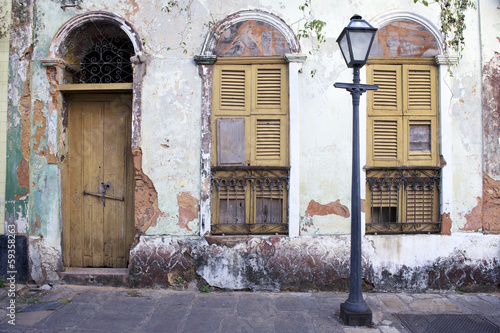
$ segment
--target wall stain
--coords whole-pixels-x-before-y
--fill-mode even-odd
[[[332,214],[341,216],[346,218],[350,216],[349,210],[346,206],[341,204],[339,199],[334,202],[329,203],[324,205],[319,203],[314,200],[311,200],[305,212],[305,216],[311,217],[315,215],[321,216],[330,215]]]
[[[181,192],[177,197],[177,201],[179,209],[179,219],[177,224],[179,227],[187,229],[189,231],[193,230],[189,228],[188,223],[192,221],[198,217],[199,203],[198,199],[194,198],[190,193],[186,192]]]
[[[482,223],[481,215],[482,211],[482,199],[479,197],[477,197],[478,204],[468,213],[464,215],[467,221],[466,225],[462,228],[459,230],[464,231],[478,231],[483,228]]]
[[[500,234],[500,180],[496,180],[490,177],[488,174],[484,173],[483,182],[483,196],[482,207],[483,229],[484,234]]]
[[[145,175],[142,169],[142,151],[140,148],[132,149],[135,173],[135,227],[143,233],[150,227],[155,227],[158,217],[164,214],[158,209],[158,194],[153,183],[149,177]]]

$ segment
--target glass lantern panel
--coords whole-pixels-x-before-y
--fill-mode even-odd
[[[372,31],[352,31],[348,34],[350,35],[351,45],[353,53],[353,61],[363,61],[366,59],[372,38],[374,34]]]
[[[347,35],[347,33],[342,36],[342,38],[339,44],[344,57],[346,61],[346,63],[350,63],[351,61],[351,60],[348,43],[347,38],[348,33]]]

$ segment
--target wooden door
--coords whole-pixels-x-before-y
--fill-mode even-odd
[[[66,265],[74,267],[127,267],[128,258],[135,231],[134,224],[133,182],[134,178],[131,148],[131,96],[127,94],[88,95],[69,95],[68,120],[68,139],[69,143],[68,160],[68,173],[65,192],[68,197],[66,219],[63,225],[63,240]]]

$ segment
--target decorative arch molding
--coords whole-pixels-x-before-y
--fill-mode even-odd
[[[272,26],[282,34],[288,44],[290,49],[290,53],[300,53],[300,45],[296,36],[292,29],[280,18],[270,13],[260,10],[245,10],[234,13],[228,16],[224,19],[218,22],[213,29],[210,30],[203,44],[200,55],[206,56],[213,55],[216,46],[222,33],[233,25],[238,23],[252,20],[266,23]]]
[[[143,51],[143,47],[139,36],[130,23],[118,15],[113,13],[102,11],[92,11],[74,17],[67,21],[58,31],[53,38],[47,54],[47,58],[60,58],[65,47],[65,44],[75,29],[77,29],[90,22],[95,22],[111,24],[119,27],[128,37],[134,46],[135,55],[142,55]]]
[[[376,16],[370,20],[370,24],[379,29],[389,24],[397,21],[401,21],[405,20],[415,22],[425,27],[434,37],[438,43],[440,54],[444,54],[443,38],[441,33],[438,27],[431,21],[429,19],[414,12],[406,11],[389,11]]]

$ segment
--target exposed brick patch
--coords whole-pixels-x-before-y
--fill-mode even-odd
[[[483,232],[487,234],[500,234],[500,180],[495,180],[488,175],[489,174],[484,173],[483,180],[483,197],[482,208],[483,228]]]
[[[315,215],[321,216],[330,215],[332,214],[341,216],[346,218],[350,216],[349,210],[346,206],[341,204],[339,199],[334,202],[329,203],[324,205],[319,203],[314,200],[311,200],[306,210],[305,215],[311,217]]]
[[[33,127],[36,128],[35,132],[32,138],[33,142],[33,151],[40,156],[46,156],[47,152],[45,146],[40,150],[42,143],[42,139],[46,139],[46,131],[47,121],[45,116],[44,116],[42,111],[45,105],[39,100],[35,100],[34,104],[33,113]]]
[[[15,196],[15,200],[18,200],[22,198],[27,196],[29,193],[29,163],[27,159],[23,158],[20,162],[17,168],[17,176],[19,187],[19,189],[23,188],[27,189],[26,193],[22,194],[16,194]]]
[[[158,218],[162,213],[158,207],[158,194],[153,183],[149,177],[145,175],[142,169],[142,150],[138,148],[132,150],[135,173],[135,195],[134,199],[135,203],[135,227],[143,233],[151,226],[156,226],[156,222]]]
[[[443,213],[441,216],[441,234],[444,235],[451,235],[451,233],[452,221],[450,217],[450,213]]]
[[[483,228],[482,227],[482,221],[481,217],[482,211],[482,201],[480,197],[477,197],[478,204],[468,213],[464,215],[467,221],[466,225],[462,228],[459,230],[466,231],[478,231]]]
[[[177,202],[179,209],[178,223],[177,223],[179,227],[192,231],[188,224],[196,218],[198,217],[198,210],[199,212],[198,203],[199,203],[198,199],[194,198],[190,193],[186,192],[181,192],[177,197]]]

